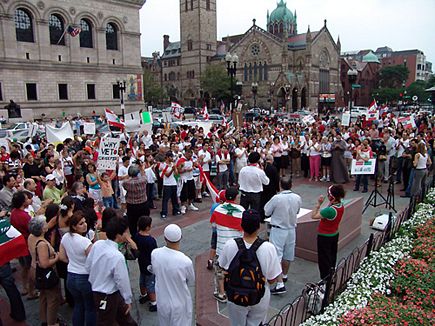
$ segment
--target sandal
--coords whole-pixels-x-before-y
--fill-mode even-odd
[[[213,294],[215,299],[220,302],[223,303],[227,303],[227,298],[226,294],[220,294],[217,292],[216,292]]]

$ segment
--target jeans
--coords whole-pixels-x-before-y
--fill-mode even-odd
[[[92,326],[96,325],[96,314],[93,299],[93,295],[91,285],[88,280],[89,275],[81,274],[77,274],[69,272],[68,271],[67,286],[74,298],[74,308],[72,320],[74,326],[86,325],[87,326]]]
[[[146,190],[147,188],[147,196],[148,206],[150,209],[154,207],[154,201],[153,203],[154,193],[154,183],[147,183]]]
[[[359,190],[360,186],[360,183],[364,184],[363,185],[363,190],[366,191],[367,191],[368,185],[368,175],[357,175],[356,178],[355,188],[353,189]]]
[[[114,205],[114,201],[115,203],[113,196],[111,197],[103,197],[103,204],[105,208],[115,208]]]
[[[168,203],[171,198],[173,214],[174,215],[180,212],[180,208],[178,202],[177,191],[177,187],[176,185],[172,186],[168,186],[167,185],[163,186],[163,191],[162,208],[161,215],[167,215],[168,213]]]
[[[398,157],[397,160],[397,168],[396,177],[396,181],[401,182],[402,180],[403,160],[404,162],[403,157]]]
[[[12,271],[9,263],[7,263],[0,267],[0,284],[4,289],[9,299],[11,311],[10,315],[14,320],[18,321],[22,321],[26,320],[26,315],[24,305],[22,301],[20,293],[15,285],[15,281],[12,275]]]
[[[416,169],[412,168],[409,176],[408,186],[407,187],[405,193],[406,196],[410,196],[411,194],[411,190],[415,174],[415,170]]]

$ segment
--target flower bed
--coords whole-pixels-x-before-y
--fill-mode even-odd
[[[433,324],[434,313],[433,309],[435,302],[434,245],[435,223],[433,217],[435,200],[432,204],[428,199],[427,203],[418,205],[416,211],[411,219],[403,223],[393,240],[387,243],[378,252],[373,252],[369,258],[365,258],[359,269],[351,278],[345,291],[331,304],[326,308],[323,314],[309,318],[303,325],[427,325]],[[435,189],[428,193],[428,198],[435,198]]]

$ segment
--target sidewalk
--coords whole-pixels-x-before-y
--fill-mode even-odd
[[[209,209],[211,205],[211,199],[205,199],[203,203],[197,204],[200,209],[197,213],[188,211],[186,215],[177,217],[168,216],[167,220],[161,220],[159,216],[159,209],[152,210],[153,226],[152,235],[156,237],[159,247],[165,243],[162,235],[165,225],[172,223],[178,223],[183,228],[183,238],[181,244],[181,250],[190,257],[195,265],[196,276],[205,280],[210,279],[212,272],[206,270],[205,263],[208,256],[211,230],[209,220]],[[306,282],[315,282],[319,280],[319,273],[316,263],[297,258],[290,267],[289,280],[286,284],[287,293],[279,296],[272,296],[269,316],[276,314],[284,305],[289,303],[299,296]],[[132,315],[140,325],[154,326],[158,325],[157,314],[149,312],[147,304],[142,305],[138,303],[139,291],[139,271],[137,263],[129,261],[130,280],[134,296],[136,300],[133,305]],[[328,183],[322,183],[310,182],[299,178],[294,180],[293,191],[301,195],[303,202],[303,207],[310,209],[315,206],[318,196],[326,193]],[[23,299],[27,314],[27,323],[17,324],[8,323],[6,317],[9,312],[8,301],[2,287],[0,293],[0,310],[4,325],[28,325],[35,326],[40,325],[38,314],[38,300],[30,301]],[[379,212],[387,212],[385,205],[375,208],[370,206],[363,215],[362,230],[361,235],[340,251],[338,255],[338,259],[345,257],[358,245],[366,241],[372,231],[369,227],[369,219]],[[226,312],[226,305],[217,303],[210,291],[210,283],[204,283],[209,286],[201,286],[198,290],[207,300],[198,304],[198,308],[214,306],[218,306],[222,316],[216,315],[216,319],[220,321],[218,325],[223,326],[229,323],[225,316]],[[346,198],[364,197],[364,203],[371,193],[352,192],[353,182],[344,186],[347,192]],[[405,208],[410,201],[406,198],[400,198],[399,191],[395,191],[396,208],[398,212]],[[62,318],[70,322],[72,309],[64,305],[59,312]],[[198,313],[195,302],[195,284],[191,284],[190,288],[194,304],[194,312]],[[386,196],[387,185],[383,184],[379,190]],[[13,275],[19,279],[19,271]],[[156,205],[160,207],[160,201],[156,201]],[[20,289],[20,280],[16,279]],[[12,264],[18,268],[16,262]],[[373,189],[372,185],[369,190]]]

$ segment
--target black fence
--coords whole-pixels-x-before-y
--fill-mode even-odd
[[[298,325],[304,322],[310,317],[323,312],[324,308],[335,300],[346,288],[347,284],[353,273],[358,270],[364,258],[370,256],[370,252],[377,251],[387,242],[391,240],[400,228],[403,222],[409,219],[414,212],[417,202],[416,197],[411,197],[409,205],[393,219],[391,212],[388,224],[384,231],[380,231],[370,234],[370,237],[360,246],[354,249],[347,257],[340,260],[335,269],[331,270],[331,277],[316,284],[307,284],[301,294],[293,302],[286,305],[281,309],[279,313],[272,317],[264,326],[289,326]],[[435,179],[433,176],[426,184],[421,194],[420,198],[424,198],[429,188],[435,186]]]

